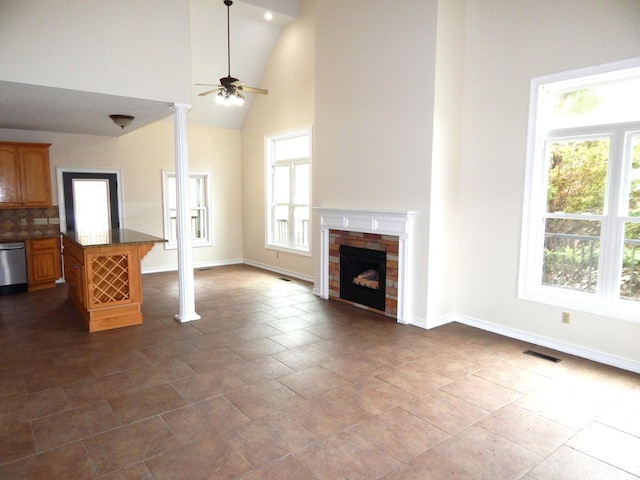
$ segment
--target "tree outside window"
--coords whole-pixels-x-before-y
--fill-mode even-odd
[[[640,62],[636,59],[634,67],[591,73],[563,74],[560,80],[552,76],[532,81],[532,94],[537,101],[532,115],[527,180],[528,195],[525,200],[519,293],[521,297],[598,313],[616,314],[625,318],[640,318],[640,207],[640,94]]]

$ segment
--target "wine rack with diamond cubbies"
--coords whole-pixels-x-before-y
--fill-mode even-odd
[[[90,332],[142,324],[141,306],[142,302],[141,275],[141,260],[154,244],[130,244],[99,246],[83,246],[64,237],[63,242],[64,270],[70,300],[77,306],[84,318]]]

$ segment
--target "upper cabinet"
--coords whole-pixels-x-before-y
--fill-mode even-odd
[[[52,206],[49,154],[49,144],[22,143],[8,142],[0,142],[0,208],[35,208],[48,207]]]

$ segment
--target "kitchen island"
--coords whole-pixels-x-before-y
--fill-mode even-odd
[[[128,229],[114,229],[103,231],[86,233],[68,232],[62,234],[64,274],[68,289],[68,297],[76,306],[83,316],[90,332],[98,331],[141,324],[143,320],[141,310],[142,299],[141,260],[152,249],[155,244],[165,242],[164,239]]]

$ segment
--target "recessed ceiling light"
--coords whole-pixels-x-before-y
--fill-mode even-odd
[[[270,21],[273,19],[273,16],[271,12],[267,11],[264,15],[265,20]]]

